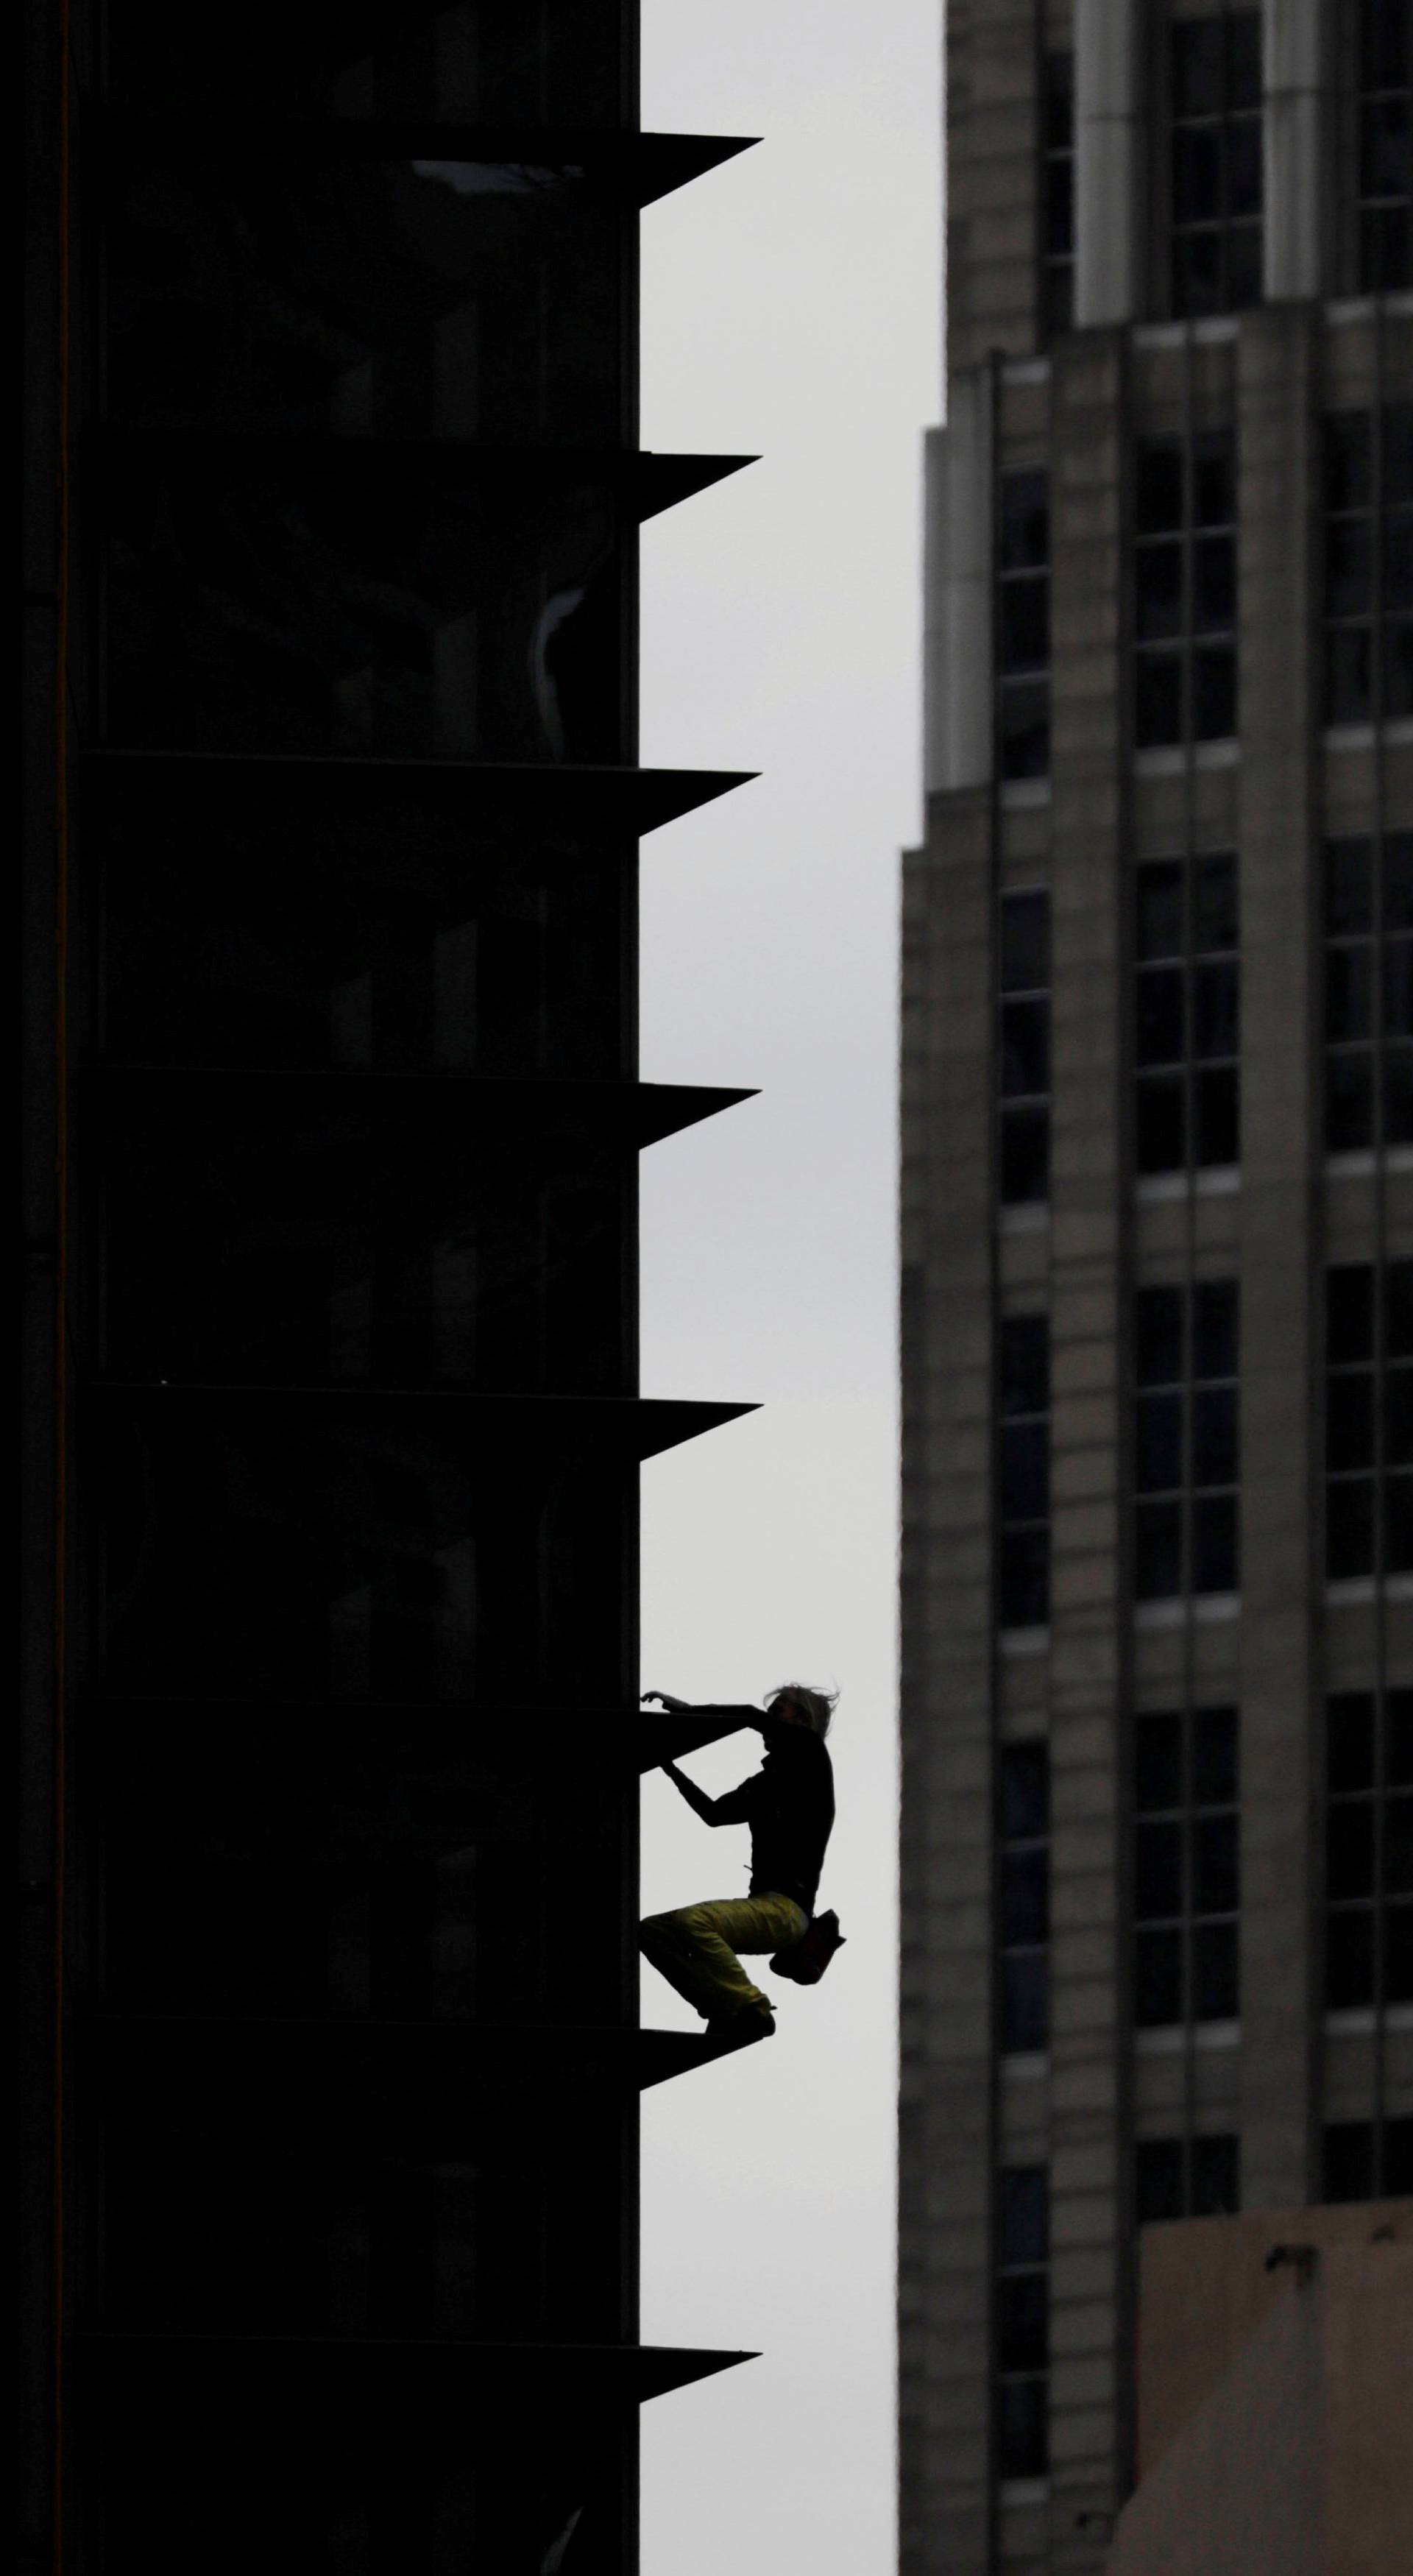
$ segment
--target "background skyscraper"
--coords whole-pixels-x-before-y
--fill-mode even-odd
[[[948,426],[929,441],[927,835],[905,868],[903,1090],[903,1717],[900,2343],[902,2565],[909,2571],[1097,2569],[1130,2476],[1134,2246],[1144,2219],[1413,2189],[1413,267],[1410,263],[1410,20],[1403,0],[1267,0],[1266,8],[961,0],[948,12]]]

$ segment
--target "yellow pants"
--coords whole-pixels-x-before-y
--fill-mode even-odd
[[[751,1983],[741,1966],[738,1953],[772,1953],[801,1939],[809,1924],[803,1908],[788,1897],[769,1893],[738,1900],[711,1900],[642,1920],[639,1944],[644,1955],[703,2018],[727,2017],[749,2007],[771,2009],[767,1998]]]

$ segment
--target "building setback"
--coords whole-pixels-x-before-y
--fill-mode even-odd
[[[637,211],[741,147],[638,130],[636,10],[619,0],[295,0],[199,20],[169,0],[30,11],[26,1045],[30,1336],[26,1394],[26,2566],[68,2571],[337,2570],[344,2576],[604,2576],[636,2567],[638,2403],[741,2357],[638,2344],[637,2091],[710,2055],[705,2041],[637,2030],[637,1484],[640,1459],[725,1422],[740,1406],[638,1400],[636,1155],[744,1095],[637,1081],[637,839],[736,782],[637,765],[637,525],[741,461],[637,452]]]
[[[1413,2188],[1413,267],[1410,257],[1410,20],[1403,0],[1268,0],[1264,10],[1190,0],[955,0],[948,13],[948,425],[928,441],[926,835],[905,862],[903,998],[903,1704],[900,2275],[902,2564],[907,2576],[1098,2570],[1133,2475],[1132,2366],[1137,2232],[1145,2220],[1356,2199]]]

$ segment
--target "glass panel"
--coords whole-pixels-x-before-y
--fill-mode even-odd
[[[1236,1800],[1238,1781],[1238,1723],[1235,1708],[1219,1707],[1196,1711],[1192,1718],[1193,1803],[1200,1808]]]
[[[1021,1109],[1007,1108],[1001,1118],[1001,1198],[1004,1205],[1043,1203],[1048,1194],[1049,1164],[1049,1111],[1043,1108]]]
[[[1049,685],[1047,681],[1007,681],[1001,686],[999,710],[999,762],[1002,778],[1010,779],[1046,777],[1050,769]]]
[[[1325,962],[1325,1010],[1327,1039],[1331,1042],[1368,1038],[1372,1025],[1372,943],[1363,939],[1356,944],[1327,947]]]
[[[1049,982],[1049,902],[1047,893],[1038,890],[1002,896],[1000,910],[1000,983],[1002,992],[1029,991],[1046,988]]]
[[[1215,220],[1222,211],[1223,154],[1221,129],[1215,125],[1180,130],[1173,136],[1173,211],[1178,223]]]
[[[1182,1828],[1177,1822],[1141,1822],[1136,1829],[1135,1919],[1144,1922],[1174,1918],[1183,1912]]]
[[[1141,1494],[1170,1492],[1183,1485],[1183,1397],[1177,1393],[1150,1393],[1139,1396],[1137,1410],[1136,1487]]]
[[[1237,678],[1235,653],[1233,647],[1208,645],[1198,648],[1193,654],[1193,722],[1195,738],[1200,741],[1232,738],[1237,733]]]
[[[1198,2136],[1191,2141],[1192,2180],[1191,2210],[1193,2215],[1200,2216],[1235,2213],[1240,2208],[1239,2141],[1235,2136]]]
[[[1384,1827],[1384,1888],[1389,1895],[1401,1896],[1413,1893],[1413,1797],[1390,1795],[1386,1801]]]
[[[1183,631],[1183,551],[1180,539],[1140,544],[1135,559],[1135,632],[1141,641],[1155,641],[1175,637]]]
[[[1231,1057],[1239,1051],[1239,969],[1235,961],[1196,964],[1193,973],[1194,1005],[1194,1052],[1198,1058]]]
[[[1135,669],[1135,737],[1138,748],[1155,747],[1177,744],[1183,739],[1183,668],[1180,655],[1140,652]]]
[[[1253,117],[1239,120],[1228,127],[1226,139],[1226,169],[1227,213],[1234,218],[1259,216],[1262,206],[1262,135],[1259,120]],[[1259,238],[1253,225],[1247,239],[1235,236],[1230,247],[1233,253],[1259,251]],[[1245,286],[1244,261],[1240,275]]]
[[[1235,1912],[1239,1901],[1239,1856],[1237,1818],[1233,1815],[1198,1817],[1193,1826],[1193,1908],[1198,1915]]]
[[[623,433],[620,208],[579,173],[515,163],[379,159],[284,148],[264,125],[260,151],[233,155],[205,134],[200,152],[171,150],[113,171],[105,234],[109,266],[107,407],[112,418],[141,424],[253,431],[615,446]]]
[[[264,1384],[377,1384],[616,1394],[630,1391],[622,1319],[622,1252],[633,1141],[597,1135],[571,1103],[524,1117],[479,1085],[462,1095],[446,1085],[187,1075],[107,1077],[89,1105],[90,1178],[102,1201],[104,1370],[123,1379]]]
[[[1387,833],[1382,848],[1384,927],[1386,932],[1413,928],[1413,833]]]
[[[90,845],[103,849],[99,1023],[107,1061],[378,1073],[469,1072],[503,1076],[612,1078],[629,1072],[622,1037],[625,914],[636,842],[630,825],[546,822],[507,790],[498,798],[477,778],[278,764],[188,772],[182,763],[123,763],[115,784],[105,763],[85,784]]]
[[[1049,1324],[1044,1315],[1005,1318],[1000,1329],[1000,1394],[1002,1413],[1008,1416],[1046,1412],[1049,1405]]]
[[[1383,1490],[1384,1524],[1384,1572],[1401,1573],[1413,1570],[1413,1478],[1403,1473],[1385,1476]]]
[[[108,678],[105,739],[120,745],[184,750],[604,762],[623,756],[619,507],[605,483],[555,489],[510,483],[457,450],[419,449],[416,470],[381,444],[325,441],[302,461],[234,446],[126,448],[110,474],[106,555]]]
[[[1388,1909],[1385,1918],[1384,1953],[1384,1988],[1386,2000],[1391,2003],[1413,2002],[1413,1905],[1399,1904]]]
[[[1398,403],[1386,407],[1383,420],[1383,486],[1385,503],[1392,505],[1413,505],[1413,404]]]
[[[1137,1599],[1146,1600],[1175,1597],[1182,1591],[1182,1531],[1181,1504],[1144,1502],[1137,1509],[1135,1586]]]
[[[1239,2009],[1237,1928],[1231,1923],[1197,1923],[1193,1933],[1193,2018],[1198,2021],[1234,2019]]]
[[[1198,529],[1234,525],[1236,514],[1235,443],[1229,432],[1202,433],[1193,442],[1194,521]]]
[[[1385,1276],[1384,1348],[1389,1358],[1407,1358],[1413,1355],[1413,1261],[1397,1260],[1387,1264]]]
[[[1372,1373],[1341,1374],[1328,1381],[1326,1404],[1326,1451],[1328,1467],[1335,1472],[1372,1465],[1374,1452]]]
[[[1196,1078],[1196,1161],[1203,1167],[1235,1165],[1240,1157],[1239,1093],[1238,1076],[1235,1067],[1202,1070]]]
[[[1049,1853],[1043,1848],[1002,1851],[999,1863],[999,1920],[1001,1941],[1005,1946],[1042,1944],[1048,1937],[1049,1894]]]
[[[1374,2190],[1374,2131],[1371,2123],[1339,2123],[1326,2128],[1324,2135],[1324,2199],[1329,2202],[1346,2202],[1372,2198]]]
[[[1373,874],[1372,841],[1366,836],[1338,839],[1325,845],[1325,893],[1326,929],[1332,935],[1365,932],[1373,928]],[[1385,843],[1385,866],[1389,865]],[[1408,872],[1413,879],[1413,863]]]
[[[1361,1477],[1331,1481],[1327,1484],[1326,1507],[1326,1538],[1327,1574],[1331,1581],[1349,1580],[1368,1575],[1374,1570],[1374,1490],[1372,1478]]]
[[[1327,524],[1325,554],[1327,611],[1334,615],[1366,615],[1372,596],[1371,526],[1367,517],[1332,520]]]
[[[1371,1360],[1373,1356],[1374,1312],[1374,1274],[1370,1264],[1333,1266],[1327,1273],[1326,1352],[1330,1365]]]
[[[1193,584],[1192,629],[1196,635],[1228,630],[1234,622],[1236,591],[1236,558],[1234,538],[1222,535],[1198,538],[1193,546]]]
[[[1203,1495],[1195,1500],[1192,1507],[1192,1587],[1196,1593],[1228,1593],[1239,1589],[1238,1521],[1236,1499],[1229,1495]]]
[[[1368,508],[1371,497],[1371,419],[1368,412],[1350,412],[1328,416],[1324,428],[1324,505],[1329,512]]]
[[[997,2391],[997,2475],[1004,2480],[1043,2477],[1048,2468],[1047,2392],[1044,2380],[1005,2380]]]
[[[1198,952],[1236,948],[1239,932],[1237,863],[1234,854],[1224,852],[1201,856],[1194,862],[1194,949]]]
[[[1230,1378],[1238,1373],[1239,1287],[1235,1281],[1200,1281],[1193,1289],[1193,1376],[1199,1380]]]
[[[1145,2140],[1138,2143],[1135,2150],[1135,2214],[1139,2226],[1175,2219],[1186,2215],[1183,2169],[1183,2148],[1181,2140]]]
[[[1139,1174],[1151,1174],[1184,1169],[1187,1161],[1185,1085],[1181,1074],[1141,1078],[1137,1087],[1137,1118],[1136,1161]]]
[[[1384,1388],[1384,1455],[1387,1463],[1399,1466],[1413,1465],[1413,1370],[1398,1366],[1387,1371]]]
[[[1001,2048],[1005,2054],[1026,2053],[1045,2049],[1048,2041],[1048,1963],[1044,1953],[1018,1954],[1004,1954],[1000,1962]]]
[[[999,1752],[998,1777],[998,1831],[1005,1840],[1044,1836],[1049,1826],[1049,1749],[1043,1740],[1002,1745]]]
[[[1366,1053],[1330,1057],[1326,1070],[1326,1150],[1331,1154],[1368,1149],[1373,1141],[1373,1099],[1372,1060]]]
[[[1333,1694],[1328,1701],[1326,1753],[1328,1787],[1332,1792],[1366,1789],[1374,1784],[1374,1695],[1368,1691]]]
[[[1136,496],[1136,527],[1141,536],[1180,530],[1184,522],[1183,493],[1183,453],[1181,441],[1173,440],[1139,440],[1137,451]]]
[[[1384,1142],[1387,1147],[1413,1142],[1413,1048],[1398,1044],[1386,1050],[1383,1071]]]
[[[997,2284],[997,2339],[999,2366],[1004,2372],[1044,2369],[1048,2356],[1048,2280],[1041,2272],[1001,2278]]]
[[[1218,114],[1226,103],[1223,20],[1219,15],[1173,22],[1169,34],[1173,112],[1180,117]]]
[[[1385,1776],[1390,1783],[1413,1785],[1413,1689],[1392,1687],[1385,1696],[1386,1765]]]
[[[1045,2263],[1048,2252],[1048,2177],[1044,2167],[1003,2168],[999,2176],[997,2219],[997,2255],[1001,2267]]]
[[[108,35],[113,125],[141,115],[150,121],[205,115],[218,125],[254,120],[263,128],[282,116],[322,120],[614,128],[626,112],[621,0],[544,0],[531,11],[518,0],[351,0],[289,12],[270,0],[250,0],[213,49],[191,45],[189,14],[172,0],[152,0],[141,10],[116,13]]]
[[[1001,1012],[1000,1090],[1002,1098],[1040,1094],[1049,1090],[1050,1068],[1050,1005],[1047,998],[1004,1002]]]
[[[1049,582],[1047,577],[1003,580],[999,592],[998,668],[1005,673],[1026,673],[1046,668],[1049,658]]]
[[[1039,470],[1004,475],[1001,480],[999,567],[1004,572],[1045,568],[1049,560],[1048,476]]]
[[[1136,952],[1139,961],[1182,957],[1184,950],[1184,866],[1180,860],[1166,860],[1142,864],[1137,871]]]
[[[1372,643],[1367,627],[1331,631],[1326,638],[1326,719],[1331,724],[1369,721],[1372,713]]]
[[[1181,1935],[1175,1930],[1141,1930],[1135,1936],[1135,2022],[1139,2028],[1168,2026],[1183,2020]]]
[[[1138,1811],[1176,1809],[1183,1801],[1182,1764],[1182,1720],[1177,1713],[1163,1713],[1139,1718],[1135,1734],[1135,1800]]]
[[[1374,1887],[1374,1821],[1372,1800],[1364,1797],[1334,1801],[1326,1816],[1326,1859],[1327,1893],[1332,1899],[1369,1897]]]
[[[1357,2008],[1372,2002],[1375,1990],[1373,1916],[1370,1908],[1359,1906],[1330,1912],[1326,1923],[1326,2006],[1330,2011]]]
[[[1049,1500],[1049,1431],[1047,1423],[1007,1423],[1001,1429],[999,1497],[1002,1520],[1009,1522],[1044,1518]]]
[[[1258,9],[1228,13],[1226,17],[1227,56],[1227,105],[1233,109],[1248,109],[1259,106],[1261,99],[1261,15]]]
[[[1182,1061],[1185,1053],[1184,1010],[1185,970],[1179,966],[1142,968],[1136,982],[1136,1058],[1140,1067]]]
[[[1184,1376],[1184,1336],[1185,1304],[1184,1291],[1179,1287],[1140,1288],[1135,1299],[1137,1380],[1140,1385],[1172,1384]]]
[[[1027,1628],[1045,1625],[1049,1607],[1049,1534],[1046,1528],[1002,1530],[999,1546],[999,1617],[1002,1628]]]

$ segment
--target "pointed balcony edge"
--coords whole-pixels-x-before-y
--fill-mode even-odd
[[[311,802],[320,821],[334,822],[347,807],[365,832],[370,825],[405,831],[408,809],[436,808],[474,823],[495,812],[508,813],[533,825],[649,833],[754,780],[760,773],[719,770],[673,770],[609,764],[504,763],[197,752],[133,747],[106,747],[81,754],[81,769],[105,795],[140,803],[144,824],[153,823],[152,806],[160,801],[177,811],[196,802],[207,828],[213,811],[241,819],[242,805],[266,834],[276,821],[307,829]],[[291,864],[289,851],[280,850],[281,866]]]
[[[644,207],[756,146],[759,137],[731,137],[645,132],[638,139],[638,202]]]
[[[645,521],[761,460],[756,455],[733,456],[642,451],[638,459],[639,521]]]
[[[758,1088],[484,1076],[469,1072],[367,1072],[330,1067],[99,1061],[79,1065],[76,1075],[102,1115],[101,1105],[139,1096],[147,1085],[159,1103],[179,1086],[183,1098],[225,1085],[246,1110],[264,1094],[292,1113],[302,1101],[337,1107],[342,1115],[400,1102],[419,1122],[435,1116],[439,1107],[463,1129],[468,1119],[483,1119],[514,1135],[574,1128],[621,1138],[641,1150],[759,1095]]]
[[[203,1405],[234,1410],[248,1426],[264,1415],[286,1420],[297,1407],[322,1407],[340,1429],[361,1412],[375,1430],[391,1407],[423,1413],[444,1436],[449,1429],[477,1435],[484,1450],[502,1439],[513,1454],[554,1454],[588,1439],[603,1451],[642,1462],[760,1409],[757,1402],[538,1394],[486,1394],[474,1390],[227,1382],[91,1379],[84,1386],[85,1405],[94,1412],[130,1408],[152,1419],[190,1414]]]

